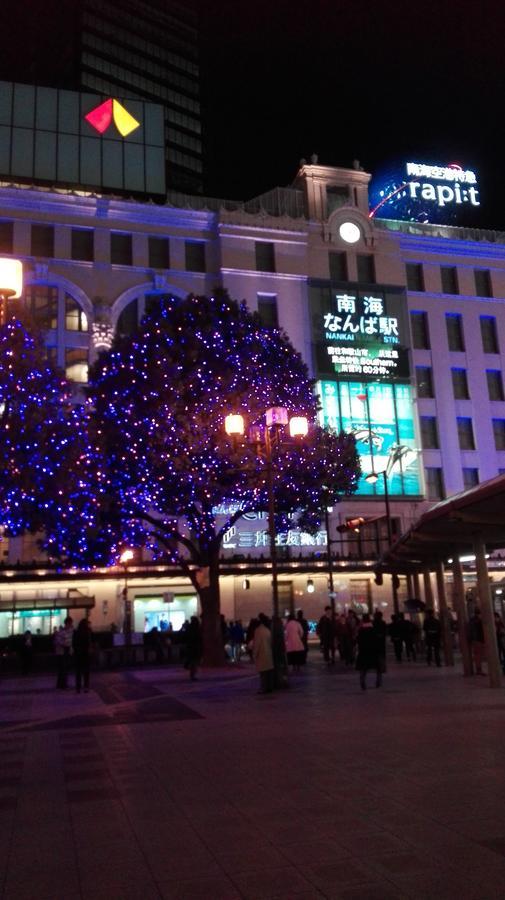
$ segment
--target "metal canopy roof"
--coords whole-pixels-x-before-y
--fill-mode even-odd
[[[381,558],[380,568],[394,572],[404,572],[445,559],[452,554],[468,551],[476,539],[482,540],[489,550],[505,547],[505,475],[500,475],[473,488],[455,495],[437,504],[421,516],[409,530],[401,536]]]

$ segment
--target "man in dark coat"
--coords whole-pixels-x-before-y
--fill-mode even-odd
[[[201,660],[203,647],[200,623],[196,616],[192,616],[184,635],[185,643],[185,668],[189,670],[191,680],[195,680],[196,676],[197,668]]]
[[[397,662],[402,662],[402,658],[404,634],[403,614],[399,613],[392,615],[389,631],[390,637],[393,644],[394,651]]]
[[[335,663],[335,648],[336,626],[331,606],[325,607],[324,615],[320,619],[316,631],[321,643],[324,659],[328,666]]]
[[[382,672],[380,671],[379,660],[377,631],[373,627],[369,614],[364,614],[358,632],[357,639],[358,653],[356,667],[360,673],[360,684],[362,689],[366,691],[366,676],[368,670],[376,670],[376,687],[380,687],[382,683]]]
[[[432,660],[433,654],[437,667],[441,667],[440,653],[441,631],[441,626],[439,621],[435,616],[433,610],[431,609],[426,611],[423,629],[425,637],[426,649],[426,654],[427,664],[431,666]]]
[[[485,656],[485,645],[483,624],[480,609],[476,608],[473,613],[468,622],[468,638],[472,653],[475,669],[477,675],[483,675],[482,663]]]
[[[384,621],[382,612],[380,610],[376,610],[373,619],[373,627],[376,632],[378,660],[378,669],[381,675],[386,672],[386,649],[387,627]]]

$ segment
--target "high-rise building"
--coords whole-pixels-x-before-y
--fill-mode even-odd
[[[65,0],[64,4],[37,0],[21,0],[13,7],[0,13],[0,26],[3,34],[9,36],[0,66],[0,79],[93,92],[105,96],[118,96],[162,104],[165,111],[165,140],[168,188],[199,194],[202,189],[203,165],[197,17],[191,6],[166,0]]]

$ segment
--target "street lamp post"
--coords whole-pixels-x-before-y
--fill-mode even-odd
[[[131,634],[132,630],[131,611],[131,602],[128,597],[128,563],[132,560],[134,555],[132,549],[125,549],[121,554],[120,559],[124,572],[123,603],[124,621],[123,628],[125,639],[125,644],[128,655],[131,644]]]
[[[392,544],[392,530],[390,510],[390,505],[388,485],[388,473],[386,469],[379,472],[373,472],[364,477],[369,484],[375,484],[382,475],[384,487],[384,496],[386,511],[386,517],[388,540],[388,547],[391,548]],[[393,574],[392,579],[393,603],[395,615],[399,613],[398,589],[397,588],[396,578]]]
[[[335,594],[334,587],[333,566],[332,551],[331,549],[333,542],[330,537],[330,513],[332,509],[325,506],[325,526],[327,538],[327,544],[328,552],[327,550],[328,562],[328,576],[329,594],[332,616],[332,621],[335,622],[335,615],[336,611],[335,606]]]
[[[0,325],[4,324],[6,316],[6,301],[10,299],[21,297],[23,286],[23,271],[21,261],[10,258],[2,258],[0,260]]]
[[[278,570],[278,562],[275,523],[275,493],[272,452],[273,446],[279,439],[280,432],[288,425],[291,438],[304,437],[308,431],[308,423],[306,417],[296,416],[289,418],[288,411],[283,407],[272,407],[265,411],[265,429],[254,428],[252,435],[253,441],[263,454],[266,466],[266,481],[268,508],[268,525],[272,579],[272,611],[274,622],[279,619]],[[236,438],[244,435],[245,428],[243,415],[231,414],[225,418],[225,430],[228,435]]]

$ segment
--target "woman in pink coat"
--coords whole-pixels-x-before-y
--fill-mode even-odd
[[[292,666],[294,673],[298,673],[305,660],[305,649],[303,641],[304,634],[302,624],[295,618],[294,614],[289,614],[285,627],[285,642],[288,664]]]

